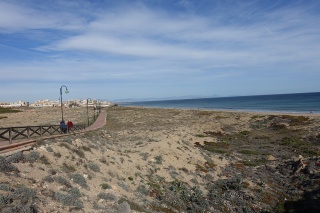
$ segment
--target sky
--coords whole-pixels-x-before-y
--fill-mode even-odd
[[[195,96],[208,97],[217,96],[221,97],[312,92],[320,92],[320,1],[315,0],[155,0],[4,0],[0,0],[0,101],[12,102],[19,100],[32,102],[44,99],[59,100],[61,88],[64,93],[66,85],[70,94],[63,93],[63,99],[97,99],[108,100],[180,97]]]

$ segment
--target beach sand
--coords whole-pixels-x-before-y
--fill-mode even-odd
[[[22,198],[15,196],[15,191],[22,191],[25,195],[25,208],[35,208],[40,212],[203,212],[275,211],[290,207],[284,202],[291,201],[297,206],[302,199],[306,199],[305,192],[316,192],[318,185],[316,177],[320,177],[320,136],[318,131],[320,124],[320,116],[315,114],[297,115],[288,115],[263,113],[144,108],[140,107],[125,107],[119,106],[107,108],[107,123],[105,127],[95,131],[52,139],[38,140],[36,145],[30,150],[4,157],[0,160],[1,176],[0,194],[13,197],[11,205],[0,205],[3,210],[18,205]],[[39,108],[12,114],[2,114],[8,117],[0,120],[0,126],[36,125],[60,122],[61,108]],[[86,121],[86,109],[64,109],[65,116],[72,119],[74,123]],[[312,198],[308,197],[311,208],[319,208]]]

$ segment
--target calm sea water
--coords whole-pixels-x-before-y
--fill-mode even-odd
[[[189,99],[181,100],[170,100],[154,101],[134,102],[122,104],[120,105],[133,106],[155,107],[162,108],[171,108],[194,109],[213,109],[228,110],[251,111],[279,112],[302,113],[310,113],[310,112],[320,114],[320,92],[316,93],[309,93],[287,94],[271,95],[249,96],[232,97],[214,98]]]

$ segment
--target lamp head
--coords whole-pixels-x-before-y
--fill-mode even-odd
[[[69,91],[66,87],[65,93],[68,94],[69,92]]]

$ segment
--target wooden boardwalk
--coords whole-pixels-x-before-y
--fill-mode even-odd
[[[101,110],[99,115],[98,117],[92,125],[88,127],[78,131],[72,132],[65,134],[58,134],[46,136],[39,137],[34,139],[21,140],[10,143],[10,141],[0,141],[0,154],[12,151],[23,148],[24,147],[29,146],[37,142],[35,140],[44,139],[67,136],[67,135],[81,133],[98,129],[102,127],[106,124],[106,112],[105,110]]]

